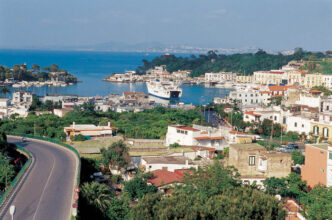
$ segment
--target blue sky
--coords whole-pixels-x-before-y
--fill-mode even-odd
[[[139,43],[144,42],[160,42],[169,44],[227,48],[257,47],[266,49],[279,50],[291,49],[300,46],[308,50],[332,50],[332,0],[162,0],[48,0],[0,0],[0,47],[12,48],[60,46],[71,46],[92,45],[107,42]]]

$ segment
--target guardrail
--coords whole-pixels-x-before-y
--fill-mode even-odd
[[[20,179],[27,169],[31,162],[31,156],[29,152],[25,149],[18,145],[16,145],[16,148],[23,152],[24,152],[28,155],[28,159],[24,165],[18,173],[14,179],[6,190],[4,194],[0,196],[0,207],[2,204],[10,194],[13,189],[17,183],[19,179]]]

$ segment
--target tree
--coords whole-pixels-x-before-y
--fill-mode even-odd
[[[115,195],[114,192],[110,190],[110,189],[107,185],[98,183],[99,182],[92,182],[90,183],[84,183],[81,187],[81,191],[82,195],[90,205],[92,205],[101,210],[101,212],[105,213],[109,206],[110,206],[112,197],[116,196]]]
[[[2,86],[4,87],[1,87],[0,93],[5,95],[3,96],[6,98],[8,93],[10,93],[10,89],[9,91],[8,87]]]
[[[291,155],[292,155],[293,164],[295,165],[297,164],[301,165],[304,164],[304,160],[305,158],[301,151],[299,151],[295,150],[297,151],[292,151]]]
[[[309,219],[320,219],[318,220],[329,219],[332,215],[332,187],[327,187],[322,185],[318,185],[313,188],[306,196],[301,198],[300,200],[303,205]]]
[[[40,66],[36,64],[33,64],[31,68],[34,72],[39,72],[40,70]]]
[[[148,185],[146,180],[137,177],[132,180],[128,182],[125,183],[124,192],[127,192],[131,200],[134,200],[138,198],[142,198],[145,194],[158,192],[156,187],[152,185]]]
[[[180,144],[176,143],[172,143],[174,144],[170,144],[169,147],[172,148],[176,148],[180,147]]]
[[[118,199],[115,197],[111,199],[110,205],[107,211],[107,217],[111,220],[119,220],[128,219],[130,210],[129,203],[128,199],[124,198]]]
[[[127,145],[121,140],[120,141],[113,143],[112,144],[108,149],[103,148],[101,151],[103,157],[107,164],[111,166],[111,167],[115,167],[119,169],[127,166],[130,162],[130,157],[128,152],[129,152]]]
[[[287,187],[287,183],[285,178],[281,178],[271,177],[265,179],[264,184],[265,192],[271,195],[279,195],[283,196],[283,197],[287,195],[287,192],[285,191]]]
[[[2,153],[7,150],[8,146],[7,138],[6,134],[3,129],[0,129],[0,153]]]
[[[0,190],[4,190],[8,185],[11,181],[15,174],[14,168],[13,165],[11,165],[8,157],[5,157],[1,152],[0,154]]]

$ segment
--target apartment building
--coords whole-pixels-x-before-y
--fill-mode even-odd
[[[182,125],[169,125],[168,128],[165,141],[165,145],[168,146],[175,143],[186,146],[198,146],[215,148],[217,150],[223,150],[224,145],[223,140],[225,138],[221,136],[221,132],[217,129],[210,127],[196,126],[196,128]]]
[[[316,142],[320,142],[324,140],[330,142],[332,142],[332,113],[320,113],[318,119],[312,120],[311,119],[310,129],[312,133],[313,137],[315,137]]]
[[[229,97],[230,99],[235,100],[241,104],[241,106],[252,105],[266,105],[270,102],[271,94],[270,92],[266,91],[260,91],[257,89],[249,88],[247,88],[243,90],[238,90],[230,92]]]
[[[270,71],[257,71],[253,73],[253,82],[257,84],[266,84],[264,85],[273,84],[279,84],[283,83],[284,75],[284,71],[280,70],[272,70]]]
[[[328,187],[332,186],[332,147],[328,144],[325,143],[321,144],[309,144],[305,146],[305,163],[302,167],[301,175],[303,180],[307,181],[308,185],[312,187],[319,184],[322,184]]]
[[[305,76],[304,83],[301,85],[306,88],[311,88],[315,86],[322,86],[323,84],[323,75],[318,73],[314,74],[306,74]]]
[[[231,81],[235,81],[236,79],[236,74],[231,72],[221,72],[215,73],[211,72],[209,73],[205,73],[205,82],[220,82]]]

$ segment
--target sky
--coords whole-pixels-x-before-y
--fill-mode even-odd
[[[276,50],[286,50],[301,47],[307,50],[318,51],[332,50],[332,0],[0,0],[0,48],[15,48],[64,46],[65,47],[88,45],[92,45],[109,42],[120,42],[128,44],[133,44],[145,42],[159,42],[167,44],[222,48],[240,48],[253,47]]]

